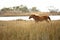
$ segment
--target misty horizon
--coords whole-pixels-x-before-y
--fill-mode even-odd
[[[54,6],[55,8],[60,10],[60,5],[59,7],[60,1],[60,0],[21,0],[23,1],[19,0],[0,0],[0,9],[7,7],[12,7],[16,6],[23,5],[27,6],[29,8],[33,7],[37,7],[37,9],[41,11],[46,11],[44,12],[48,11],[49,6]]]

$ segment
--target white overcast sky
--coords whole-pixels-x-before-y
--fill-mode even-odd
[[[33,6],[38,7],[36,8],[42,11],[47,11],[49,7],[49,6],[53,6],[58,9],[60,10],[60,0],[0,0],[0,9],[5,7],[9,7],[18,6],[22,4],[22,5],[26,5],[28,8],[35,7]]]

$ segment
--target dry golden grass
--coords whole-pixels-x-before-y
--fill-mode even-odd
[[[46,12],[30,12],[26,13],[14,12],[4,12],[6,13],[2,13],[0,16],[28,16],[32,14],[37,14],[41,16],[46,15],[50,15],[54,13]],[[57,13],[56,12],[56,14],[57,14]]]
[[[45,22],[40,22],[36,23],[33,21],[0,21],[0,40],[60,40],[60,21],[52,21],[49,23],[48,23],[44,21]]]
[[[1,16],[30,16],[32,14],[37,14],[41,16],[47,15],[51,16],[49,15],[60,15],[60,13],[59,12],[55,13],[54,11],[54,13],[46,12],[26,12],[28,13],[21,12],[17,11],[19,12],[15,11],[17,12],[12,11],[8,11],[6,12],[2,12],[0,15]]]

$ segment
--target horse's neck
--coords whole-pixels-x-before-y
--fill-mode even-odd
[[[39,16],[35,16],[34,18],[35,20],[39,19]]]

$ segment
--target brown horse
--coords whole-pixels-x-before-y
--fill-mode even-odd
[[[49,22],[48,19],[51,21],[50,17],[48,16],[40,16],[34,15],[30,15],[29,19],[33,18],[36,22],[42,21],[46,20],[45,21]]]

